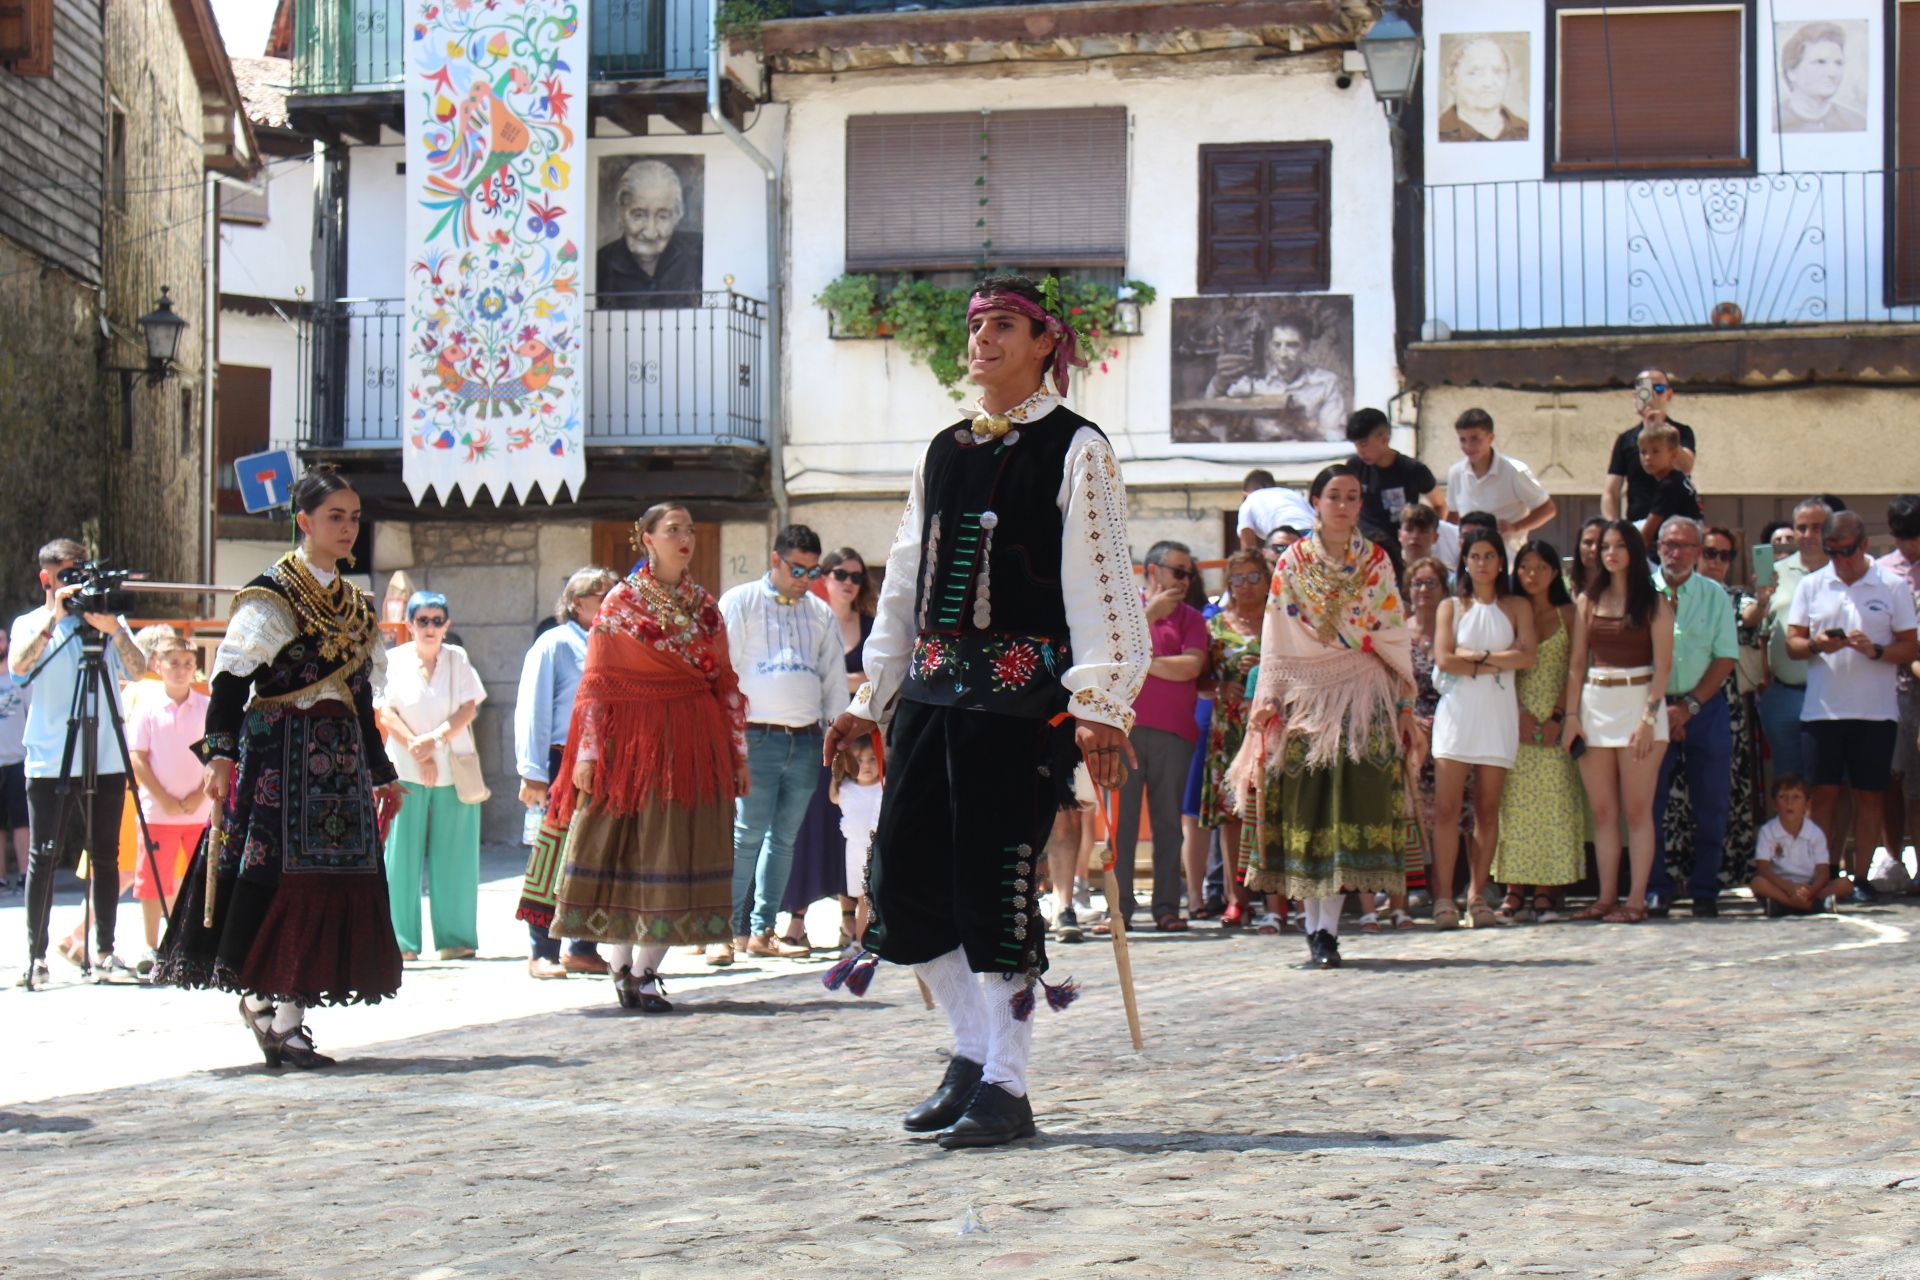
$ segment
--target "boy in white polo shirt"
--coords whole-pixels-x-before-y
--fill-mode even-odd
[[[1804,778],[1785,773],[1777,778],[1771,790],[1776,816],[1762,827],[1756,841],[1756,873],[1749,886],[1769,917],[1833,910],[1835,896],[1848,893],[1852,886],[1846,878],[1833,876],[1827,842],[1823,831],[1809,819],[1810,789]]]
[[[1446,508],[1459,516],[1481,510],[1494,516],[1511,558],[1516,555],[1532,531],[1549,522],[1557,512],[1556,503],[1524,462],[1499,453],[1495,447],[1493,419],[1484,409],[1469,408],[1455,422],[1456,437],[1464,456],[1448,470]]]

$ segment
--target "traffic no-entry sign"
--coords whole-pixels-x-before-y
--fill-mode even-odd
[[[293,457],[289,450],[270,450],[237,459],[233,465],[244,508],[249,513],[258,513],[286,507],[295,474]]]

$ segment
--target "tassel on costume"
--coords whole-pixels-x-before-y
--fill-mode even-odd
[[[876,953],[864,951],[855,956],[842,959],[829,968],[822,976],[823,985],[829,990],[838,990],[843,986],[855,996],[864,996],[869,988],[880,959]]]
[[[1017,1021],[1025,1022],[1030,1019],[1036,1004],[1033,988],[1033,984],[1030,982],[1021,986],[1010,998],[1009,1003],[1013,1018]]]
[[[1081,993],[1077,984],[1070,978],[1058,984],[1047,984],[1042,980],[1040,984],[1044,991],[1049,1008],[1055,1012],[1062,1012],[1078,999]]]

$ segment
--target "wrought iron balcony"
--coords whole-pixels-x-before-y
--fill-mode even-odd
[[[1920,313],[1920,169],[1888,171],[1765,174],[1743,177],[1488,182],[1425,188],[1426,337],[1467,334],[1916,322]]]
[[[763,368],[764,302],[727,291],[679,294],[589,294],[579,370],[585,392],[584,440],[589,447],[761,447],[765,446]],[[401,299],[342,299],[316,305],[301,334],[299,379],[308,392],[300,407],[299,436],[303,449],[398,450],[409,399],[404,385],[406,312]],[[503,433],[512,427],[511,415],[499,419]]]
[[[405,0],[296,0],[294,22],[294,96],[385,92],[399,89],[404,79],[408,39]],[[589,75],[597,80],[703,79],[707,74],[709,39],[706,0],[583,0],[589,23]]]

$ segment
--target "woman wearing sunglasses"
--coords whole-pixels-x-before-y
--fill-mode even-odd
[[[411,639],[389,650],[386,687],[376,702],[377,716],[408,801],[390,827],[385,850],[393,929],[404,960],[416,960],[423,949],[420,893],[422,864],[426,868],[433,938],[441,960],[467,959],[476,955],[481,806],[487,794],[457,785],[456,767],[478,779],[477,750],[470,727],[487,692],[462,646],[445,642],[451,619],[446,596],[419,590],[408,599],[406,612]]]
[[[804,919],[809,905],[823,897],[839,896],[841,907],[841,933],[838,946],[843,949],[854,943],[853,928],[857,904],[847,883],[846,850],[839,807],[831,800],[832,766],[823,764],[819,783],[795,841],[792,869],[780,909],[790,914],[784,940],[791,947],[809,947]],[[863,659],[866,640],[872,628],[877,592],[859,552],[849,546],[825,553],[818,564],[823,573],[815,590],[824,596],[837,621],[850,694],[864,682]]]

